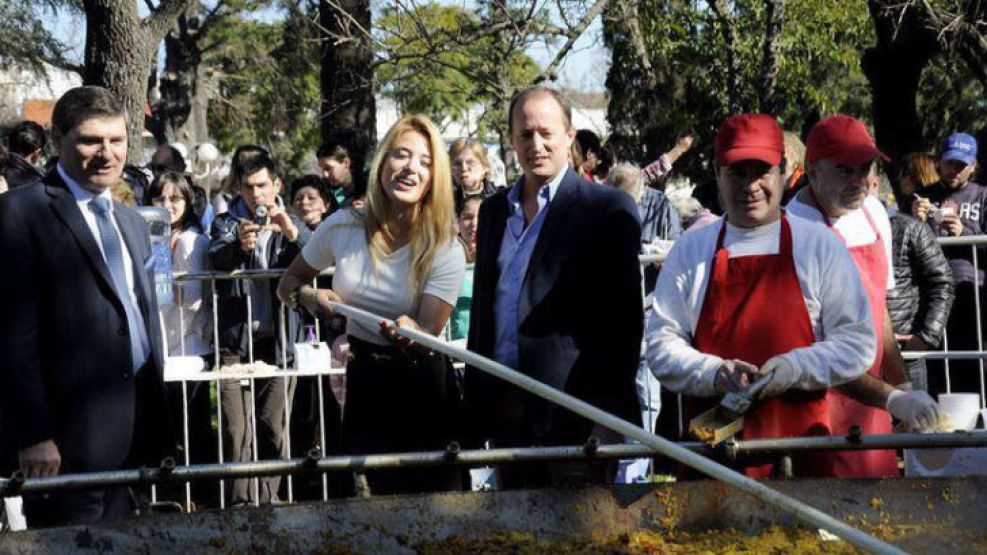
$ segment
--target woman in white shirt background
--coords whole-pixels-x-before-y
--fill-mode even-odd
[[[203,233],[200,221],[193,209],[194,194],[190,176],[166,170],[151,183],[148,194],[153,205],[167,209],[170,215],[172,263],[174,272],[200,272],[209,270],[208,256],[209,237]],[[160,308],[163,318],[169,356],[198,356],[204,358],[206,369],[214,365],[214,352],[211,345],[212,327],[210,296],[202,294],[203,280],[183,280],[174,283],[173,303]],[[216,460],[216,441],[212,434],[209,382],[189,382],[187,392],[189,406],[188,425],[191,462],[210,462]],[[176,432],[180,433],[183,427],[181,407],[183,402],[181,382],[168,382],[167,387],[174,409],[172,415]]]
[[[394,320],[400,325],[438,335],[448,321],[460,290],[465,267],[464,251],[455,237],[453,192],[449,160],[439,130],[426,116],[410,115],[399,120],[387,133],[372,161],[366,206],[338,211],[321,224],[279,284],[278,295],[290,306],[296,304],[318,314],[331,314],[330,301],[340,301]],[[458,393],[444,357],[425,353],[397,335],[393,328],[367,326],[351,320],[346,324],[351,356],[347,366],[347,398],[343,416],[342,452],[356,454],[443,449],[454,438]],[[373,494],[450,490],[460,489],[459,472],[451,468],[369,471],[366,479]],[[321,270],[336,265],[332,289],[315,289],[308,284]]]

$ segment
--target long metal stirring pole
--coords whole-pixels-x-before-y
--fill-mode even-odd
[[[720,464],[685,449],[669,441],[574,397],[503,365],[464,349],[450,345],[427,333],[406,328],[398,328],[398,333],[426,347],[464,361],[469,365],[509,382],[623,435],[636,440],[675,460],[731,485],[769,504],[776,506],[813,525],[827,530],[861,548],[874,553],[899,555],[907,552],[844,523],[830,515],[792,497],[783,494]],[[331,303],[333,310],[337,313],[373,326],[382,321],[393,322],[369,312],[339,303]]]

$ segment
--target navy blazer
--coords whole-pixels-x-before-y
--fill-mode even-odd
[[[126,312],[112,285],[110,272],[70,190],[54,170],[38,183],[13,190],[0,197],[0,257],[7,265],[0,275],[0,306],[5,307],[0,323],[0,400],[2,404],[5,452],[15,451],[47,439],[54,439],[62,457],[62,473],[120,468],[131,454],[138,402],[143,413],[154,416],[142,430],[141,443],[152,450],[145,455],[152,459],[168,452],[173,445],[162,386],[163,356],[160,324],[152,285],[150,240],[145,221],[132,209],[115,203],[113,212],[134,266],[138,304],[147,329],[152,352],[151,361],[142,371],[139,388],[132,374]]]
[[[640,354],[643,324],[639,255],[641,233],[637,206],[627,193],[581,179],[570,167],[551,200],[523,282],[519,310],[519,371],[634,422],[640,418],[634,383]],[[465,396],[469,437],[475,441],[493,439],[502,444],[561,443],[584,442],[593,426],[591,422],[520,391],[517,387],[472,368],[466,373]],[[509,211],[506,189],[484,201],[480,209],[469,342],[469,349],[488,357],[493,356],[495,332],[494,298],[500,273],[497,261]]]

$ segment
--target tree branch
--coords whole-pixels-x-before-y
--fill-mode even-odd
[[[554,80],[554,73],[571,50],[574,44],[585,31],[596,17],[600,15],[608,4],[608,0],[597,0],[595,4],[589,8],[580,23],[574,27],[570,29],[569,38],[553,59],[537,77],[533,81],[534,85],[540,83],[547,79]]]
[[[157,9],[144,19],[143,24],[149,33],[152,44],[157,44],[169,30],[173,28],[179,15],[183,12],[192,4],[193,0],[162,0]]]

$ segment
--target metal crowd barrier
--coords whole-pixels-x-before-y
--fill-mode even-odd
[[[302,372],[288,369],[283,362],[281,369],[269,375],[235,375],[219,372],[204,372],[199,376],[182,378],[184,464],[173,468],[98,473],[90,475],[68,475],[36,480],[0,480],[0,489],[6,496],[16,492],[48,491],[54,489],[129,484],[185,483],[185,509],[192,510],[190,480],[219,479],[219,507],[226,507],[225,478],[253,477],[254,504],[259,504],[259,476],[286,475],[287,502],[294,502],[292,477],[300,473],[322,472],[322,499],[329,500],[329,488],[326,471],[434,464],[480,465],[516,461],[596,457],[636,458],[655,455],[655,450],[647,445],[601,446],[592,449],[586,446],[501,450],[398,454],[361,457],[331,457],[327,456],[324,387],[324,378],[332,371]],[[290,431],[292,402],[288,380],[301,377],[317,379],[320,439],[320,451],[304,459],[260,461],[258,451],[255,380],[266,377],[284,378],[286,382],[284,416],[286,452],[291,453]],[[755,440],[728,443],[720,453],[696,443],[681,443],[686,450],[725,458],[755,455],[779,455],[804,450],[986,446],[987,432],[974,432],[965,434],[899,434],[853,438],[793,438],[789,440]],[[253,461],[236,463],[224,462],[222,402],[219,379],[248,379],[253,404],[249,426]],[[216,396],[217,464],[192,465],[190,460],[188,386],[191,381],[208,381]],[[218,280],[267,280],[280,278],[283,270],[240,270],[232,272],[175,273],[175,282],[208,281],[212,316],[213,350],[216,368],[220,366],[220,348],[218,342],[218,299],[216,284]],[[904,352],[905,359],[945,359],[948,389],[949,360],[979,360],[981,401],[984,408],[984,357],[979,311],[979,287],[976,292],[978,351],[948,351],[948,342],[942,351]],[[939,239],[943,246],[970,245],[977,265],[976,245],[987,245],[987,236]],[[286,360],[287,345],[285,323],[286,308],[278,302],[281,315],[278,333],[281,338],[282,360]],[[248,326],[248,363],[254,363],[252,326]],[[640,259],[642,266],[662,261],[661,255],[642,255]],[[247,288],[246,302],[248,322],[253,320],[251,289]],[[315,319],[316,339],[321,340],[324,332]],[[185,329],[180,329],[180,351],[184,352]],[[180,322],[184,324],[184,310],[179,296]],[[681,399],[679,395],[678,418],[682,422]],[[157,495],[152,484],[152,497]],[[332,268],[323,274],[332,275]]]
[[[215,272],[175,273],[175,282],[195,280],[210,282],[212,301],[213,344],[216,368],[220,363],[218,336],[218,298],[216,291],[216,280],[264,280],[279,279],[285,271],[277,269],[260,270],[238,270],[231,272]],[[243,376],[250,381],[251,399],[254,404],[250,426],[253,460],[259,462],[257,441],[255,380],[264,377],[274,377],[288,379],[303,377],[317,379],[321,458],[327,458],[325,418],[324,379],[331,372],[300,373],[282,366],[281,370],[273,376]],[[948,351],[948,337],[942,351],[906,352],[902,354],[907,360],[926,359],[945,359],[947,391],[951,391],[949,377],[949,360],[979,360],[981,394],[981,408],[984,408],[984,359],[987,355],[983,350],[982,339],[978,339],[978,351]],[[217,403],[217,437],[219,464],[224,464],[221,396],[218,385],[220,380],[238,377],[218,372],[205,372],[198,380],[211,382],[209,387],[215,387]],[[973,252],[973,261],[977,264],[976,245],[987,245],[987,236],[939,238],[939,243],[944,246],[970,245]],[[190,466],[187,384],[189,380],[182,380],[183,402],[183,437],[185,466]],[[290,427],[292,405],[287,382],[285,392],[285,448],[290,457],[291,447]],[[285,324],[285,307],[278,303],[281,314],[279,330],[282,348],[282,360],[286,359],[287,346]],[[676,395],[676,412],[680,434],[684,431],[684,420],[682,396]],[[642,267],[660,262],[665,258],[662,254],[639,255]],[[252,326],[248,326],[248,363],[254,363]],[[295,501],[291,473],[286,476],[288,503]],[[327,475],[322,475],[322,492],[324,501],[329,499],[329,486]],[[902,439],[899,433],[889,437],[889,448],[906,448],[914,445],[894,444],[895,439]],[[246,304],[248,321],[252,321],[252,301],[249,288],[247,288]],[[225,507],[225,481],[220,481],[220,507]],[[191,510],[191,487],[186,483],[186,510]],[[254,503],[259,504],[259,481],[253,481]],[[316,338],[321,341],[323,333],[316,318]],[[979,287],[976,296],[977,323],[979,328]],[[825,448],[810,442],[808,449]],[[335,268],[330,268],[322,275],[332,275]],[[644,277],[642,272],[641,288],[644,292]],[[462,361],[457,361],[455,366],[462,368]],[[184,340],[185,332],[181,330],[180,337]],[[184,316],[178,320],[184,322]]]

